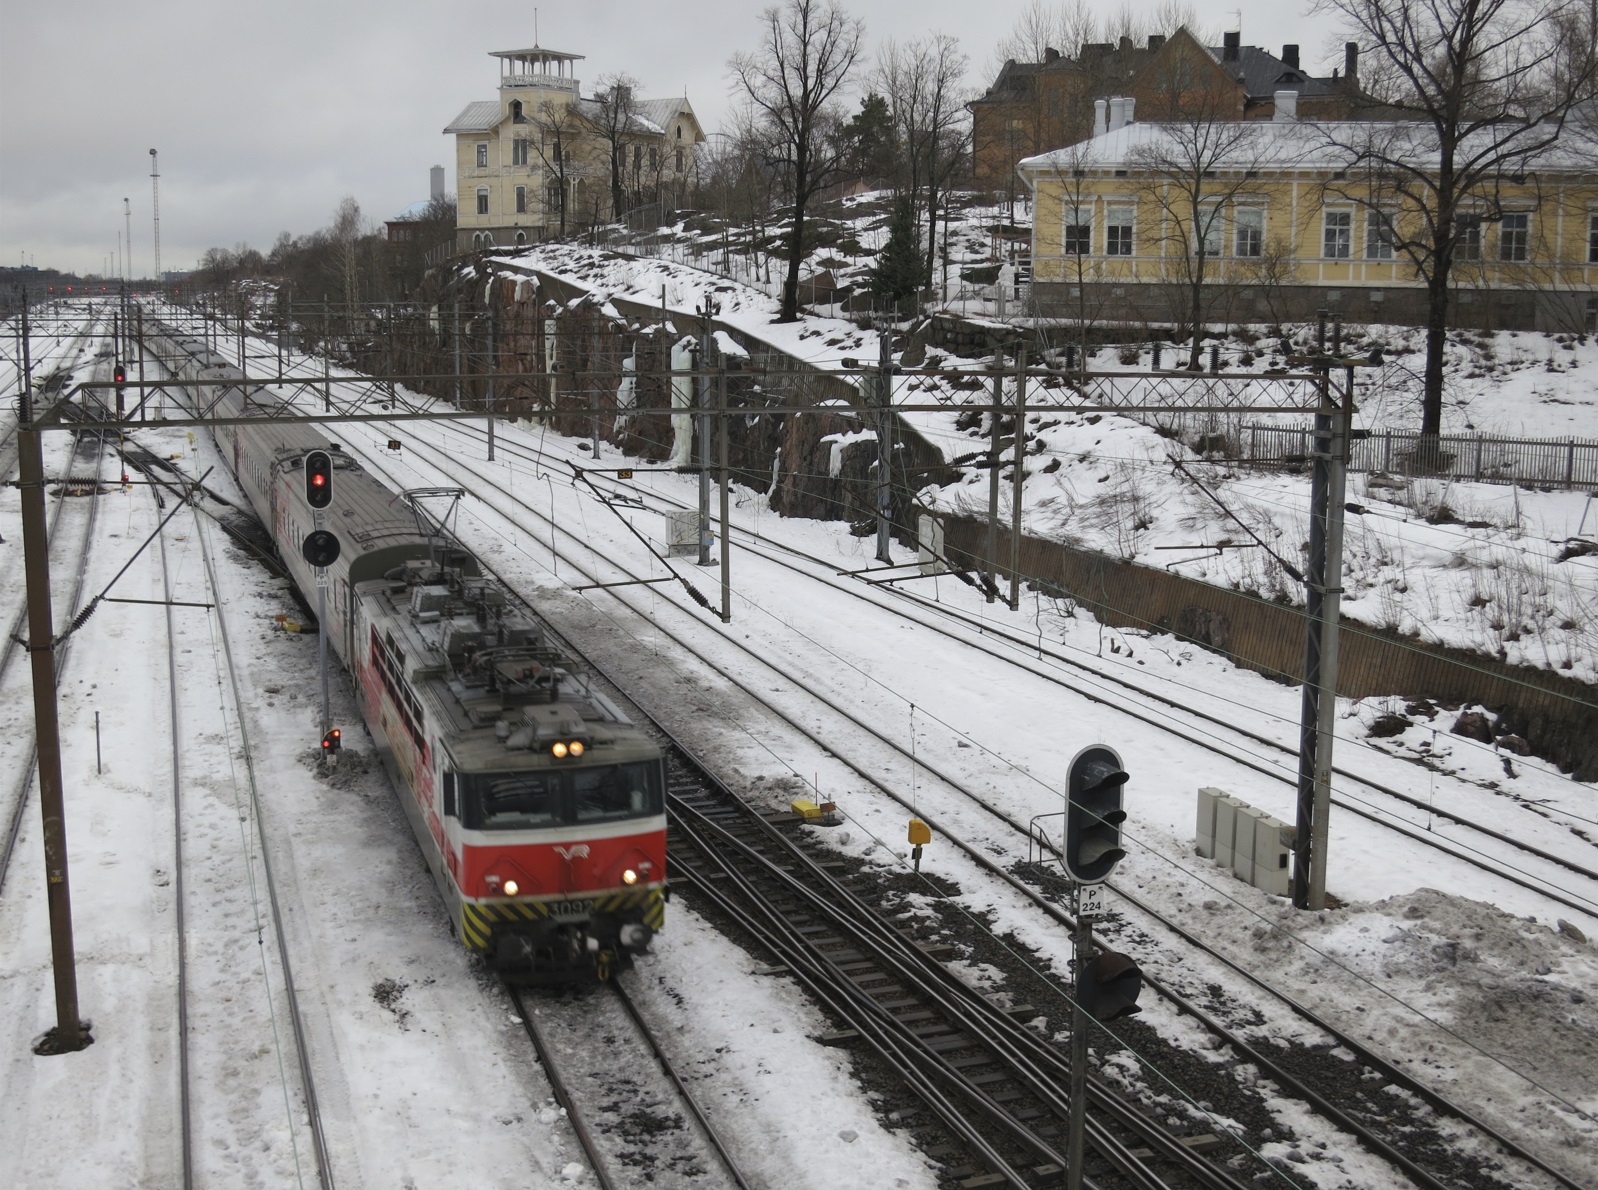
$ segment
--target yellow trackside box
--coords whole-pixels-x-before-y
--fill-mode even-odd
[[[818,820],[822,813],[820,808],[814,801],[807,799],[794,799],[789,806],[792,812],[807,821]]]
[[[908,830],[908,843],[919,846],[929,844],[932,840],[931,831],[926,823],[918,819],[910,819]]]

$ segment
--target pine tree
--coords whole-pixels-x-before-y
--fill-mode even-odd
[[[887,242],[878,258],[870,283],[871,292],[880,298],[886,299],[896,311],[903,311],[927,283],[927,274],[916,231],[912,204],[908,195],[901,195],[897,200]]]

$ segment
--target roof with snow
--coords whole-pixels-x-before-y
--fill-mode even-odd
[[[1420,164],[1438,159],[1437,132],[1431,124],[1415,121],[1238,121],[1200,125],[1178,122],[1134,122],[1072,146],[1023,159],[1016,166],[1023,175],[1043,176],[1056,171],[1111,168],[1147,169],[1152,162],[1212,156],[1212,168],[1325,171],[1352,169],[1368,154]],[[1492,154],[1513,158],[1517,141],[1534,147],[1544,141],[1546,134],[1521,124],[1481,128],[1459,150],[1469,157],[1496,142],[1502,146]],[[1531,152],[1518,163],[1520,169],[1598,171],[1593,155],[1566,142]],[[1195,154],[1196,136],[1209,139],[1203,154]],[[1216,148],[1223,137],[1231,143]]]
[[[501,119],[502,111],[498,100],[470,102],[443,130],[444,134],[457,133],[488,132],[496,128]]]
[[[419,200],[411,204],[387,221],[391,223],[400,222],[419,221],[424,217],[430,204],[430,200]]]
[[[678,116],[684,113],[693,116],[692,108],[685,97],[634,100],[627,131],[660,136],[667,136],[667,129]],[[595,99],[576,99],[571,106],[590,122],[601,125],[605,124],[605,109],[602,101]],[[694,138],[697,144],[705,139],[694,117]]]

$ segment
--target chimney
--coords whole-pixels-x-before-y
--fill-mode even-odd
[[[1240,31],[1238,32],[1226,32],[1223,36],[1223,61],[1232,62],[1238,61],[1240,57]]]
[[[1274,94],[1274,105],[1273,122],[1284,123],[1297,121],[1296,105],[1299,92],[1292,90],[1276,90]]]
[[[1104,99],[1096,99],[1094,103],[1094,136],[1104,136],[1108,130],[1107,115],[1108,102]]]
[[[1130,36],[1122,35],[1119,40],[1118,47],[1119,51],[1124,54],[1129,53],[1133,47],[1133,40]]]
[[[1346,42],[1345,47],[1345,57],[1344,76],[1349,86],[1357,86],[1359,49],[1356,42]]]
[[[1299,45],[1295,44],[1283,44],[1281,58],[1285,65],[1296,70],[1300,68]]]
[[[441,199],[445,197],[445,169],[440,165],[436,165],[430,168],[430,199]]]
[[[1148,49],[1151,51],[1157,51],[1164,45],[1167,39],[1165,35],[1155,34],[1151,34],[1148,38]]]
[[[1061,56],[1058,50],[1052,47],[1045,47],[1044,60],[1044,65],[1055,63]]]
[[[1110,131],[1115,131],[1125,126],[1126,122],[1126,113],[1127,99],[1120,97],[1110,99]]]

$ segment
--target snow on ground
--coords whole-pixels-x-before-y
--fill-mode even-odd
[[[1598,680],[1598,511],[1591,492],[1546,490],[1405,475],[1351,474],[1348,497],[1365,511],[1349,516],[1343,613],[1360,623],[1589,681]],[[1307,475],[1255,470],[1200,450],[1202,436],[1242,438],[1247,423],[1304,425],[1304,416],[1121,415],[1050,410],[1029,414],[1022,516],[1023,531],[1286,602],[1302,603],[1302,591],[1272,554],[1303,570],[1307,553],[1309,488]],[[1459,332],[1451,336],[1444,431],[1598,439],[1598,343],[1565,335]],[[877,359],[878,334],[842,319],[809,315],[792,324],[775,323],[779,302],[764,292],[665,259],[629,257],[575,245],[546,245],[496,257],[546,271],[602,296],[659,305],[686,319],[714,288],[721,319],[741,332],[819,367],[839,368],[845,358]],[[950,412],[905,411],[903,418],[958,469],[958,479],[918,497],[931,510],[986,517],[989,496],[985,459],[993,431],[987,414],[959,408],[990,401],[986,388],[928,376],[902,377],[893,394],[898,405],[948,404]],[[1413,328],[1381,326],[1350,328],[1346,345],[1362,354],[1374,340],[1388,345],[1387,366],[1360,370],[1356,431],[1418,426],[1421,333]],[[1262,327],[1244,327],[1224,342],[1225,370],[1263,375],[1285,363]],[[1135,375],[1153,362],[1148,348],[1098,350],[1091,368]],[[953,368],[981,368],[980,362],[931,348],[926,359]],[[1030,402],[1070,403],[1070,389],[1033,386]],[[1012,491],[1005,473],[1000,491],[1001,519],[1009,524]],[[1314,344],[1313,329],[1287,328],[1299,351]],[[1177,349],[1167,343],[1163,364],[1174,365]]]
[[[1333,814],[1330,886],[1347,907],[1322,915],[1299,915],[1192,855],[1193,790],[1214,783],[1281,817],[1292,818],[1290,789],[1050,685],[1021,662],[989,659],[743,551],[734,554],[735,611],[730,627],[677,611],[653,588],[572,594],[577,565],[612,580],[619,564],[661,572],[614,517],[530,451],[583,460],[575,444],[504,426],[499,463],[486,464],[469,427],[407,424],[418,449],[387,457],[388,428],[341,435],[408,483],[438,481],[421,445],[445,445],[454,476],[480,492],[461,512],[466,540],[542,601],[551,619],[763,805],[779,806],[817,781],[851,819],[828,842],[885,869],[904,869],[903,811],[680,651],[663,633],[682,632],[747,685],[821,723],[805,691],[823,692],[901,742],[914,735],[920,764],[959,775],[1016,818],[1057,810],[1063,767],[1081,744],[1103,739],[1129,759],[1132,854],[1117,880],[1337,1020],[1365,1023],[1371,1043],[1587,1179],[1598,1179],[1590,1046],[1598,1028],[1594,947],[1556,929],[1571,912],[1352,816]],[[310,1049],[345,1184],[561,1184],[575,1152],[499,993],[479,979],[453,942],[400,814],[357,731],[335,781],[318,781],[308,755],[316,735],[311,639],[282,633],[270,617],[294,610],[285,593],[209,537],[225,569],[221,599],[246,669],[243,713],[257,751],[264,815],[285,896],[295,976],[310,1009]],[[70,750],[68,798],[87,1014],[96,1021],[97,1045],[72,1058],[34,1059],[26,1044],[51,1022],[36,815],[28,817],[0,911],[8,1093],[0,1115],[0,1148],[13,1185],[56,1185],[165,1182],[174,1151],[170,893],[154,873],[171,832],[165,756],[160,609],[108,607],[86,625],[75,666],[92,654],[121,694],[110,722],[114,781],[93,779],[88,700],[62,698]],[[787,1186],[930,1185],[927,1163],[877,1122],[839,1054],[808,1043],[817,1019],[781,980],[748,975],[749,961],[675,905],[655,955],[637,968],[637,993],[681,1024],[679,1046],[702,1062],[702,1087]],[[283,1184],[294,1165],[280,1060],[293,1101],[293,1050],[240,985],[237,1011],[208,1001],[195,1046],[210,1082],[196,1122],[209,1184]],[[1111,632],[1041,597],[1017,614],[985,605],[949,579],[926,584],[942,603],[1236,715],[1240,724],[1290,739],[1296,693],[1170,638]],[[1343,763],[1591,864],[1593,845],[1571,831],[1593,817],[1593,791],[1536,762],[1518,765],[1509,797],[1485,784],[1491,763],[1455,737],[1459,772],[1433,771],[1369,747],[1341,747]],[[213,998],[238,971],[282,989],[250,922],[248,853],[218,837],[191,857],[229,928],[191,953]],[[1138,960],[1195,995],[1219,983],[1242,1009],[1257,1003],[1260,1037],[1308,1037],[1302,1025],[1126,908],[1117,915]],[[929,867],[961,884],[960,906],[1030,947],[1056,982],[1069,955],[1058,930],[936,842]],[[895,757],[833,725],[837,748],[861,757],[940,824],[1013,863],[1026,846]],[[780,520],[747,492],[737,494],[735,524],[855,569],[868,563],[865,546],[838,525]],[[184,720],[237,756],[237,727],[213,675],[216,646],[188,609],[195,679],[183,685]],[[1340,1169],[1335,1132],[1280,1105],[1281,1126],[1310,1157],[1303,1176],[1325,1185],[1383,1185],[1389,1171],[1352,1153]],[[486,480],[548,494],[583,541],[552,563],[547,529],[500,516]],[[104,498],[101,582],[153,526],[153,507],[138,489]],[[193,802],[233,805],[238,775],[195,774]],[[185,598],[203,592],[192,542],[172,546]],[[688,500],[693,481],[654,474],[638,482]],[[15,489],[0,492],[7,541],[15,543]],[[154,451],[182,452],[181,435],[142,433]],[[159,586],[147,555],[123,582]],[[784,668],[780,676],[738,650],[740,641]],[[1191,1026],[1160,1013],[1155,1025],[1179,1038]],[[20,597],[16,566],[0,586],[12,607]],[[355,717],[341,686],[337,714]],[[1575,920],[1592,937],[1598,915]]]

